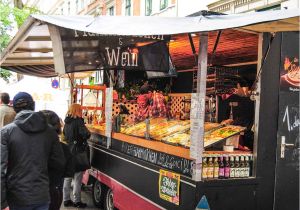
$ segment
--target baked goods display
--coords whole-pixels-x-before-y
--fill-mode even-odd
[[[150,138],[153,140],[161,141],[168,144],[177,145],[185,147],[190,147],[191,138],[190,131],[190,120],[169,120],[162,118],[155,118],[150,120]],[[204,147],[209,146],[219,141],[238,134],[245,129],[243,127],[230,125],[225,126],[221,124],[217,123],[204,122],[204,127],[205,132],[204,139]],[[136,124],[127,126],[127,128],[122,128],[121,133],[125,134],[140,137],[144,139],[146,130],[146,122],[141,122]]]
[[[237,134],[238,134],[245,129],[244,127],[229,125],[227,125],[223,127],[212,131],[210,132],[205,133],[204,140],[204,147],[206,147],[219,141],[223,139],[225,139]]]

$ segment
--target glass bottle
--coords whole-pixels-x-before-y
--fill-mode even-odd
[[[214,178],[214,169],[213,158],[211,157],[209,157],[208,166],[207,173],[207,177],[210,179]]]
[[[245,158],[245,168],[244,177],[249,177],[250,175],[250,169],[249,158],[247,155]]]
[[[245,169],[246,171],[245,166],[245,161],[244,156],[241,156],[240,159],[240,177],[245,177]]]
[[[234,156],[230,156],[230,177],[233,178],[235,177],[235,167]]]
[[[214,159],[214,167],[213,178],[218,179],[219,175],[219,169],[218,156],[215,156]]]
[[[224,178],[227,179],[230,177],[230,166],[228,158],[228,156],[225,156],[224,172]]]
[[[235,159],[235,177],[240,177],[240,168],[241,170],[240,165],[239,156],[236,156]]]
[[[207,163],[207,158],[205,157],[203,158],[202,167],[202,177],[203,179],[207,179],[207,168],[208,170]]]
[[[220,156],[219,163],[219,179],[224,179],[224,167],[223,156]]]

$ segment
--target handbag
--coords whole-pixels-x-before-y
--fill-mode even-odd
[[[85,171],[86,170],[90,168],[91,168],[89,157],[89,149],[88,145],[84,144],[74,144],[71,150],[71,151],[73,155],[75,170],[75,172]]]

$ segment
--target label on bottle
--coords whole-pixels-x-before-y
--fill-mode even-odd
[[[218,178],[219,176],[219,167],[214,167],[214,178]]]
[[[219,168],[219,177],[224,177],[224,168]]]
[[[202,170],[202,178],[205,178],[203,179],[207,178],[207,167],[203,167]]]
[[[214,168],[213,167],[209,167],[207,171],[207,177],[209,178],[213,178],[214,176],[214,169],[213,171]]]
[[[235,173],[235,177],[240,177],[240,168],[235,168],[235,172],[233,173]]]
[[[245,177],[249,177],[250,175],[250,169],[248,167],[245,169],[244,176]]]
[[[230,168],[230,177],[233,178],[235,177],[235,168]]]
[[[230,168],[229,167],[225,167],[224,172],[224,176],[228,178],[229,176],[230,178]]]

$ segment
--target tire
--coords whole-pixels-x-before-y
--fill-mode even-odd
[[[99,208],[103,208],[104,206],[105,201],[105,197],[107,193],[107,187],[96,179],[95,180],[93,185],[92,192],[93,202],[95,206]]]
[[[104,210],[116,210],[115,206],[114,208],[113,197],[113,191],[109,188],[106,193],[104,204]]]

